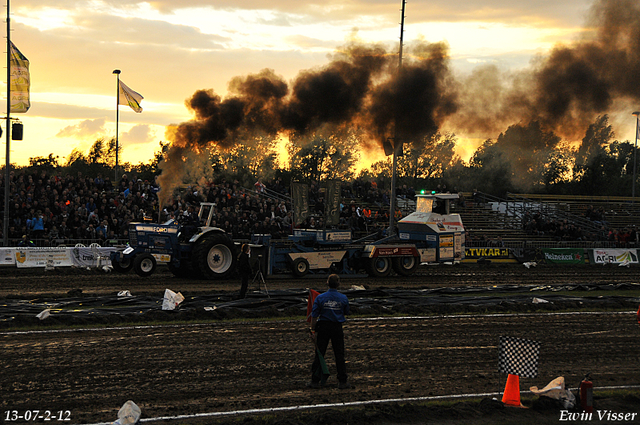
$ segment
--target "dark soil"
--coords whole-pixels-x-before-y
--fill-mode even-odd
[[[541,388],[558,376],[564,376],[568,386],[575,389],[586,372],[591,374],[596,390],[595,408],[628,413],[640,412],[639,388],[623,398],[599,395],[598,387],[640,385],[640,326],[628,307],[621,312],[594,312],[590,314],[545,313],[485,315],[427,315],[411,318],[353,316],[345,326],[348,368],[352,390],[337,389],[332,352],[326,356],[332,374],[325,389],[312,390],[305,388],[314,351],[307,334],[308,325],[301,319],[205,320],[204,312],[191,323],[170,323],[176,312],[154,312],[159,323],[134,326],[72,329],[60,320],[53,329],[44,322],[42,330],[8,330],[0,333],[1,399],[3,418],[7,423],[7,411],[70,411],[71,423],[99,423],[115,421],[119,407],[131,399],[142,408],[142,418],[152,418],[239,411],[240,415],[184,417],[176,421],[184,423],[349,423],[354,424],[431,423],[471,424],[517,423],[558,423],[561,408],[552,401],[526,396],[523,403],[531,409],[506,408],[494,399],[501,395],[479,396],[477,400],[433,406],[415,399],[424,397],[502,392],[507,376],[497,371],[499,336],[512,336],[541,342],[538,378],[520,378],[522,392],[534,385]],[[0,297],[7,299],[105,295],[128,289],[135,294],[161,295],[167,287],[186,295],[220,293],[233,297],[238,288],[239,281],[216,282],[180,280],[163,271],[145,280],[134,275],[102,274],[80,270],[20,272],[0,270]],[[475,266],[429,267],[411,278],[343,279],[343,288],[358,284],[370,288],[427,288],[474,285],[558,285],[582,283],[637,284],[638,268],[570,267]],[[268,289],[323,288],[324,279],[267,279]],[[247,410],[394,399],[394,402],[315,409],[242,413]]]

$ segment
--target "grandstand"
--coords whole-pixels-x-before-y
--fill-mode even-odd
[[[640,224],[640,200],[636,202],[632,198],[622,197],[577,196],[529,194],[508,194],[506,198],[500,198],[484,193],[461,193],[463,201],[454,206],[453,212],[459,213],[467,231],[467,246],[544,247],[592,247],[638,246],[636,229]],[[530,223],[535,217],[537,226]]]
[[[238,240],[249,239],[250,233],[270,233],[283,237],[292,231],[292,204],[288,188],[279,178],[268,182],[256,182],[253,188],[244,188],[236,181],[207,182],[202,187],[185,185],[160,212],[155,183],[124,175],[118,184],[113,184],[108,178],[54,174],[24,172],[12,175],[11,182],[13,187],[10,204],[8,246],[15,246],[25,242],[39,246],[51,246],[84,244],[119,245],[127,242],[129,222],[181,218],[189,206],[205,200],[217,204],[216,224]],[[572,246],[584,248],[638,245],[635,229],[640,225],[640,202],[624,197],[569,196],[508,193],[504,199],[480,192],[467,193],[451,207],[451,212],[460,214],[466,230],[468,247],[502,246],[511,248]],[[342,211],[339,228],[352,230],[355,238],[384,234],[389,224],[389,192],[375,181],[354,180],[342,184]],[[311,182],[309,188],[310,222],[302,225],[323,228],[324,216],[322,184]],[[398,219],[415,210],[415,191],[404,184],[397,192]]]

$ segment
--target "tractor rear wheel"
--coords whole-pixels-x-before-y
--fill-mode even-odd
[[[398,257],[394,258],[392,263],[393,269],[398,275],[405,276],[409,276],[413,274],[417,269],[420,264],[418,257],[410,256],[406,256],[404,257]]]
[[[224,234],[219,233],[207,234],[201,239],[197,241],[194,250],[194,264],[205,278],[212,279],[221,279],[229,277],[235,271],[236,265],[236,257],[234,254],[235,248],[232,240]]]
[[[133,266],[133,262],[131,258],[125,258],[120,261],[116,260],[112,260],[111,262],[113,269],[117,272],[121,273],[125,273],[129,272],[132,268]]]

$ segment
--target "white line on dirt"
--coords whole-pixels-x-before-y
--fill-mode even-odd
[[[447,318],[456,319],[479,318],[519,317],[548,316],[591,315],[614,315],[637,314],[637,311],[625,311],[623,312],[562,312],[540,313],[515,313],[495,314],[451,315],[417,316],[385,317],[363,318],[351,318],[348,322],[383,321],[406,320],[430,320]],[[176,324],[154,325],[145,325],[114,327],[106,327],[67,329],[38,330],[26,331],[14,331],[0,332],[0,335],[15,335],[48,334],[78,332],[92,332],[103,331],[159,329],[168,328],[202,327],[213,326],[224,324],[224,322],[217,322],[214,323]],[[250,324],[273,323],[273,321],[266,322],[232,322],[235,324]],[[299,321],[286,320],[282,322],[297,322]]]
[[[272,408],[239,410],[224,412],[215,412],[169,416],[150,418],[141,418],[138,423],[193,419],[209,417],[240,416],[240,415],[263,414],[327,408],[337,408],[392,403],[406,403],[469,398],[490,397],[502,396],[502,392],[495,392],[493,393],[484,393],[453,395],[404,398],[334,403],[330,403],[311,405],[303,405]],[[594,392],[621,389],[635,389],[640,388],[640,385],[633,385],[629,386],[611,386],[594,388]],[[113,422],[90,424],[91,425],[113,425]],[[532,391],[521,391],[521,394],[532,394]]]

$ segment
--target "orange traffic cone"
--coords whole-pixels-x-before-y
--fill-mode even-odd
[[[505,405],[517,407],[523,407],[521,403],[520,396],[520,392],[519,375],[509,374],[508,377],[503,395],[502,401]]]

